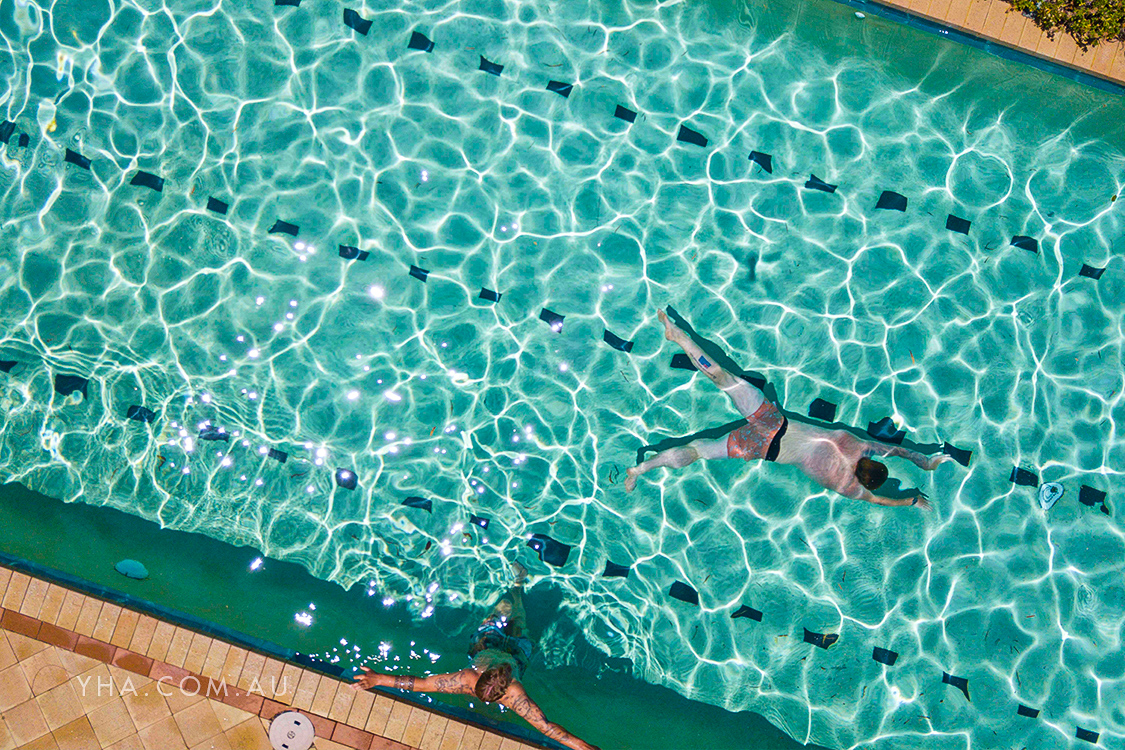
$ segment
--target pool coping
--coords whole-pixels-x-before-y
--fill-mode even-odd
[[[0,629],[20,634],[153,679],[182,681],[194,679],[208,697],[269,719],[287,710],[299,710],[310,717],[318,736],[360,750],[378,747],[388,750],[411,750],[414,746],[368,731],[370,710],[377,701],[410,710],[417,709],[481,730],[486,736],[491,735],[516,743],[516,747],[561,750],[561,746],[516,726],[506,726],[468,710],[433,703],[413,695],[377,688],[365,692],[373,696],[366,713],[355,722],[350,715],[343,719],[330,717],[331,712],[314,713],[309,706],[293,706],[306,674],[316,675],[314,686],[322,685],[325,678],[341,683],[332,695],[351,685],[342,676],[345,670],[309,655],[225,627],[0,551],[0,572],[9,571],[0,593]],[[213,668],[190,669],[149,656],[147,644],[144,653],[132,650],[132,630],[128,642],[115,634],[102,640],[73,627],[65,628],[39,618],[39,606],[22,600],[28,585],[13,608],[9,600],[10,580],[17,574],[121,609],[164,623],[244,651],[248,657],[252,652],[281,663],[281,670],[292,677],[293,694],[276,693],[276,677],[270,690],[240,687],[241,677],[228,682]]]
[[[1125,94],[1125,81],[1108,77],[1084,67],[1079,67],[1042,56],[1027,48],[1012,45],[998,38],[985,34],[983,28],[968,28],[929,16],[911,9],[907,0],[834,0],[841,4],[862,12],[873,12],[880,17],[961,43],[1009,61],[1025,64],[1042,71],[1055,74],[1073,81],[1104,91],[1120,95]],[[1022,14],[1003,0],[988,0],[994,6],[1003,6],[1005,13]],[[1106,41],[1101,45],[1118,45],[1117,56],[1125,57],[1125,43]],[[1066,32],[1058,31],[1055,36],[1064,36],[1073,40]],[[1091,51],[1098,49],[1092,46]]]

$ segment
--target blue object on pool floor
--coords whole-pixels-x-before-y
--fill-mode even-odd
[[[425,283],[427,282],[428,278],[429,270],[423,269],[414,265],[410,265],[409,275]]]
[[[899,193],[891,191],[883,191],[876,205],[876,209],[896,210],[901,212],[905,212],[907,205],[907,198]]]
[[[1039,483],[1039,479],[1037,474],[1028,470],[1018,467],[1014,467],[1010,476],[1010,481],[1016,485],[1023,486],[1038,487]]]
[[[150,423],[154,421],[156,414],[152,411],[140,405],[132,405],[127,408],[126,418],[141,422]]]
[[[298,226],[281,220],[276,220],[269,230],[269,233],[281,233],[290,235],[296,237],[299,230]]]
[[[761,622],[764,614],[760,611],[745,605],[741,605],[738,610],[731,615],[731,619],[746,618]]]
[[[479,297],[481,299],[492,302],[499,302],[503,294],[482,287]]]
[[[1040,711],[1021,704],[1019,704],[1017,711],[1018,715],[1030,718],[1038,718]]]
[[[503,70],[504,66],[490,61],[480,55],[480,64],[478,70],[497,76],[500,76]]]
[[[547,83],[547,90],[558,94],[564,98],[568,98],[573,88],[573,84],[566,83],[552,80]]]
[[[556,313],[546,308],[542,308],[539,318],[548,324],[555,333],[560,333],[562,329],[565,316]]]
[[[631,567],[629,566],[623,566],[607,560],[603,573],[603,577],[628,577]]]
[[[276,460],[281,463],[285,463],[287,461],[288,455],[287,453],[271,447],[268,451],[268,457]]]
[[[364,261],[369,257],[369,251],[362,251],[355,247],[351,246],[339,245],[339,256],[346,259]]]
[[[526,545],[538,552],[540,560],[556,567],[562,567],[567,561],[571,550],[571,546],[557,541],[544,534],[533,534]]]
[[[87,388],[88,384],[88,379],[77,376],[69,375],[56,375],[54,381],[54,390],[64,396],[68,396],[75,392],[81,392],[84,398],[88,398]]]
[[[703,147],[707,146],[708,142],[707,138],[699,132],[685,126],[681,124],[677,136],[677,141],[693,144]]]
[[[868,435],[880,441],[895,444],[901,444],[905,436],[906,432],[898,429],[890,417],[884,417],[878,421],[869,423],[867,430]]]
[[[947,218],[946,228],[951,231],[967,235],[971,225],[971,222],[965,219],[949,214]]]
[[[343,14],[344,24],[362,35],[367,35],[373,21],[362,18],[355,10],[349,9],[344,9]]]
[[[432,500],[416,496],[409,496],[403,501],[402,505],[413,508],[421,509],[426,511],[432,513]]]
[[[833,193],[837,190],[837,185],[828,184],[816,176],[815,174],[811,174],[809,179],[804,186],[807,189],[817,190],[829,193]]]
[[[1038,241],[1032,237],[1016,235],[1012,238],[1011,245],[1038,254],[1039,250]]]
[[[872,656],[873,660],[888,666],[893,666],[898,657],[898,653],[892,651],[881,647],[874,647]]]
[[[632,351],[634,342],[625,340],[612,333],[606,328],[603,334],[603,340],[613,348],[627,353]]]
[[[810,405],[808,413],[809,417],[829,422],[835,421],[837,405],[820,398],[816,398]]]
[[[971,459],[972,451],[958,448],[946,442],[943,446],[943,454],[951,456],[956,461],[962,465],[968,467]]]
[[[162,192],[164,179],[153,174],[143,171],[138,171],[133,177],[129,183],[132,185],[147,187],[157,192]]]
[[[692,587],[676,580],[671,586],[669,592],[669,596],[689,604],[699,606],[699,601],[698,592]]]
[[[637,112],[617,104],[615,112],[615,117],[631,123],[635,122]]]
[[[1041,507],[1045,510],[1050,510],[1064,494],[1064,488],[1060,483],[1044,483],[1039,489],[1038,496],[1038,500]]]
[[[213,197],[208,197],[207,210],[223,215],[227,214],[230,205]]]
[[[435,46],[434,42],[418,31],[413,31],[408,45],[408,49],[418,50],[425,52],[432,52]]]
[[[1083,264],[1078,275],[1096,280],[1100,279],[1106,269],[1105,267],[1099,268],[1092,267],[1086,264]]]
[[[136,560],[126,559],[119,562],[115,565],[115,570],[121,574],[136,580],[143,580],[147,578],[149,574],[145,566]]]
[[[752,151],[749,156],[749,160],[759,165],[765,172],[772,174],[772,156],[761,152]]]
[[[823,649],[827,649],[839,640],[839,634],[825,634],[812,632],[806,628],[804,630],[804,642],[813,644]]]
[[[65,161],[87,170],[91,170],[91,160],[68,148],[65,151]]]
[[[967,699],[971,701],[968,690],[967,679],[962,677],[953,676],[946,672],[943,672],[943,676],[942,683],[949,684],[961,690]]]

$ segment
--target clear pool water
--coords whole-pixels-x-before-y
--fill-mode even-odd
[[[20,362],[1,381],[3,471],[55,497],[111,506],[303,564],[319,576],[407,604],[420,619],[436,604],[478,610],[505,580],[503,559],[518,555],[563,596],[565,617],[608,656],[630,658],[643,678],[714,705],[760,712],[796,739],[834,747],[954,748],[1075,744],[1076,726],[1101,733],[1103,745],[1125,733],[1121,497],[1122,269],[1115,257],[1125,145],[1122,100],[820,0],[777,4],[472,2],[355,6],[374,25],[365,37],[343,25],[341,4],[306,0],[302,6],[64,2],[3,5],[2,104],[30,145],[13,136],[3,161],[0,360]],[[787,410],[802,414],[817,396],[839,404],[838,419],[859,426],[889,415],[921,443],[947,442],[974,451],[970,468],[946,464],[930,477],[895,461],[895,475],[930,492],[934,510],[878,508],[824,493],[791,468],[720,461],[645,477],[631,496],[620,485],[640,446],[734,420],[737,415],[710,384],[674,368],[654,312],[668,303],[744,368],[765,374]],[[1033,490],[1007,481],[1017,464],[1068,488],[1050,514],[1039,511]],[[562,569],[538,563],[524,542],[540,532],[575,547]],[[541,639],[547,666],[574,660],[563,626]],[[90,377],[87,398],[51,393],[55,373]],[[1082,483],[1109,492],[1109,516],[1077,502]],[[874,210],[883,189],[907,196],[907,212]],[[699,608],[666,596],[676,579],[699,590]],[[828,652],[802,642],[803,629],[841,635]],[[139,169],[164,178],[162,193],[129,183]],[[943,671],[969,679],[970,702],[940,679]],[[406,49],[414,29],[436,41],[432,54]],[[810,173],[840,187],[834,195],[802,189]],[[628,579],[602,579],[606,560],[633,566]],[[675,140],[681,123],[706,136],[705,148]],[[944,229],[950,212],[973,221],[967,237]],[[602,343],[604,329],[636,344],[628,355]],[[134,403],[158,414],[151,426],[124,418]],[[870,659],[874,645],[900,653],[891,669]],[[762,623],[729,617],[742,603],[764,611]],[[747,160],[752,149],[773,155],[772,176]],[[1008,245],[1014,234],[1037,238],[1039,254]],[[230,441],[200,441],[206,423],[232,434]],[[355,491],[335,487],[337,468],[357,474]],[[549,79],[575,84],[568,99],[545,90]],[[566,317],[560,332],[539,319],[544,307]],[[499,78],[477,70],[481,56],[505,66]],[[432,499],[432,512],[401,506],[410,495]],[[64,161],[65,148],[91,159],[91,171]],[[339,258],[339,244],[370,253],[362,262]],[[1099,281],[1077,276],[1083,263],[1108,269]],[[617,104],[641,112],[632,125],[613,116]],[[226,217],[205,210],[209,196],[231,204]],[[268,231],[280,220],[300,227],[297,238]],[[1036,721],[1016,716],[1017,702],[1043,710]],[[289,454],[284,465],[259,453],[264,445]],[[502,293],[498,304],[478,298],[481,287]],[[467,524],[471,514],[490,518],[487,531]]]

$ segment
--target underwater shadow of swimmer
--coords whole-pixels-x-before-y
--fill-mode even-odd
[[[767,399],[778,405],[779,409],[787,419],[813,425],[826,430],[842,430],[853,434],[856,438],[865,442],[883,442],[874,439],[863,429],[837,421],[829,423],[783,409],[775,386],[759,373],[744,370],[716,343],[702,336],[672,307],[668,305],[667,310],[669,316],[700,348],[709,359],[731,373],[759,387]],[[637,464],[643,463],[646,452],[659,452],[672,448],[680,447],[698,439],[717,439],[746,424],[746,419],[741,417],[726,424],[705,429],[683,437],[667,438],[657,443],[640,447],[637,453]],[[914,493],[910,490],[902,490],[900,481],[892,478],[887,480],[880,489],[880,495],[891,498],[909,497]],[[943,444],[923,444],[904,439],[899,444],[906,448],[926,455],[941,451]]]

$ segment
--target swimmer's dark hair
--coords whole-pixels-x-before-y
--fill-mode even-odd
[[[477,681],[474,692],[477,697],[487,702],[497,702],[503,697],[512,681],[512,669],[510,665],[506,664],[488,669],[481,674]]]
[[[857,463],[855,471],[855,475],[861,484],[867,489],[873,491],[879,488],[886,480],[888,476],[888,470],[886,466],[878,462],[866,457],[861,457]]]

